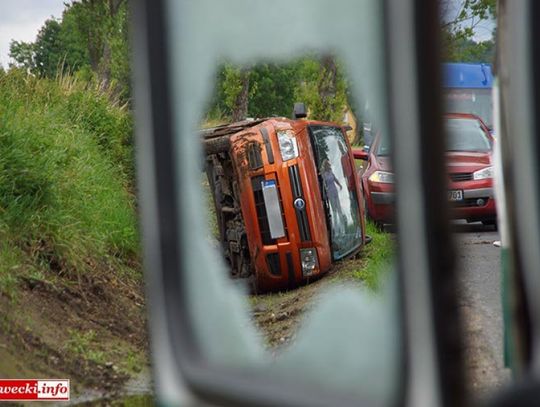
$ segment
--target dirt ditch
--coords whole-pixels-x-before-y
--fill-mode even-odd
[[[309,284],[290,291],[263,295],[250,296],[250,301],[253,319],[263,337],[268,348],[275,349],[294,341],[296,332],[301,323],[304,314],[314,306],[317,295],[332,284],[341,284],[354,285],[363,283],[353,274],[365,265],[365,259],[357,258],[342,261],[334,265],[328,275]]]
[[[148,366],[148,344],[142,283],[130,278],[121,279],[101,274],[75,282],[65,279],[59,279],[54,282],[21,276],[15,295],[11,299],[0,293],[0,377],[21,378],[70,378],[73,395],[91,388],[103,393],[113,393],[122,387],[130,378]]]

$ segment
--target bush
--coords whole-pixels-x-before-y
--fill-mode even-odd
[[[58,272],[68,273],[94,270],[105,264],[131,264],[138,256],[138,240],[134,197],[130,192],[133,176],[131,135],[132,131],[131,118],[127,110],[110,102],[110,98],[96,87],[84,85],[66,76],[57,80],[39,79],[17,70],[0,73],[0,232],[15,252],[24,251],[29,262],[37,262]],[[0,258],[0,266],[13,262]],[[4,244],[0,257],[9,253]]]

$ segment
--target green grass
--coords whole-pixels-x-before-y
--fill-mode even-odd
[[[105,353],[100,350],[96,350],[96,344],[100,342],[95,331],[91,330],[85,332],[81,332],[77,330],[69,330],[70,337],[66,344],[66,348],[69,352],[82,358],[100,364],[106,363]]]
[[[361,280],[372,290],[377,291],[379,288],[387,273],[390,269],[394,258],[395,245],[391,234],[383,232],[372,223],[368,222],[366,226],[366,234],[372,237],[372,242],[366,246],[363,256],[365,260],[362,268],[354,272],[353,276]]]
[[[55,80],[39,79],[16,70],[0,73],[0,291],[11,291],[17,275],[30,272],[36,268],[65,275],[95,271],[105,264],[125,270],[122,266],[138,258],[139,248],[134,197],[132,193],[133,175],[132,121],[128,110],[111,101],[109,95],[90,85],[80,83],[68,77]]]

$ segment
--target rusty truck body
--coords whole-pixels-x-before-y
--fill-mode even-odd
[[[206,154],[206,171],[215,205],[220,238],[224,256],[230,266],[233,277],[248,278],[257,292],[288,289],[321,276],[329,270],[333,262],[356,254],[365,241],[362,195],[349,142],[344,128],[334,123],[284,118],[268,118],[235,123],[205,130],[202,135]]]

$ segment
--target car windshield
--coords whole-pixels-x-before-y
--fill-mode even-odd
[[[475,119],[452,118],[445,121],[445,126],[447,138],[447,151],[458,151],[487,152],[491,150],[491,143],[481,126],[479,121]]]
[[[338,127],[324,126],[311,126],[312,143],[314,147],[323,195],[329,220],[329,224],[331,232],[331,244],[334,259],[339,259],[349,254],[361,245],[362,239],[359,211],[359,205],[356,193],[354,170],[350,160],[348,148],[342,131]]]

